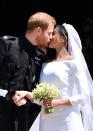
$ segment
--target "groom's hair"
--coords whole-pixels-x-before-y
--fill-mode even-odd
[[[36,12],[36,13],[30,16],[28,20],[27,27],[28,32],[29,31],[33,31],[35,28],[40,27],[41,27],[42,30],[46,30],[50,24],[55,26],[56,25],[56,21],[55,18],[48,14],[44,12]]]

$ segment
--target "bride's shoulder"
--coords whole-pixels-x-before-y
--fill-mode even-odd
[[[78,59],[74,58],[71,63],[71,64],[72,69],[76,72],[76,71],[81,70],[79,69],[83,67],[83,66],[82,62]]]

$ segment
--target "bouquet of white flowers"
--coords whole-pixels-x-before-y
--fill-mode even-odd
[[[34,88],[32,92],[35,99],[41,101],[39,102],[44,101],[42,102],[46,101],[51,100],[58,97],[60,94],[59,89],[58,91],[58,87],[57,89],[54,85],[47,83],[39,83],[41,84],[37,84],[36,87],[37,88]],[[48,113],[52,113],[53,112],[53,108],[50,106],[46,108],[45,107],[45,112]]]

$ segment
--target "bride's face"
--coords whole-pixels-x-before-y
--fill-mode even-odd
[[[64,44],[64,39],[62,35],[61,37],[57,30],[56,27],[53,33],[52,40],[51,39],[49,47],[52,48],[58,49],[62,48],[62,47]]]

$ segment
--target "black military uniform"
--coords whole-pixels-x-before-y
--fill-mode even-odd
[[[35,46],[30,43],[29,42],[24,36],[18,38],[16,37],[8,36],[6,37],[1,37],[0,40],[0,88],[8,90],[8,94],[7,92],[6,98],[0,97],[0,131],[28,131],[29,129],[36,117],[39,112],[41,107],[36,104],[34,104],[30,101],[28,100],[27,104],[20,107],[17,106],[13,103],[12,98],[12,97],[15,92],[15,90],[20,90],[33,91],[31,90],[35,87],[35,83],[38,83],[39,79],[39,76],[41,68],[42,62],[48,59],[49,56],[51,58],[52,51],[51,54],[49,49],[48,53],[50,55],[45,55],[42,51]]]

